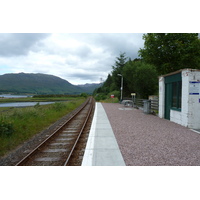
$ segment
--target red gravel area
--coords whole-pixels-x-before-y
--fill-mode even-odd
[[[194,132],[185,127],[153,115],[144,114],[142,110],[137,109],[127,110],[121,110],[126,108],[122,104],[102,103],[103,106],[107,114],[115,135],[126,165],[133,166],[200,166],[200,134]]]

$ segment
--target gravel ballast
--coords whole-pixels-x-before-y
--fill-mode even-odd
[[[144,114],[142,110],[138,109],[130,108],[125,108],[122,104],[106,103],[102,103],[103,106],[106,112],[114,132],[117,141],[125,162],[129,166],[200,166],[200,134],[197,133],[187,128],[177,124],[150,114]]]

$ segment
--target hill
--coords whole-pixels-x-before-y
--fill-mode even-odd
[[[88,93],[93,93],[94,90],[102,85],[102,83],[97,84],[99,83],[90,83],[92,84],[86,83],[88,84],[80,85],[76,85],[79,87],[83,89]]]
[[[9,74],[0,75],[0,92],[3,93],[19,93],[40,94],[79,94],[85,92],[86,92],[86,90],[77,86],[71,84],[67,81],[58,77],[51,75],[43,74],[37,73],[39,74],[25,73],[20,73],[16,74],[13,73]]]

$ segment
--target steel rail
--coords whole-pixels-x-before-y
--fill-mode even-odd
[[[27,162],[29,158],[35,154],[46,142],[52,138],[68,123],[80,113],[86,106],[92,98],[88,98],[86,102],[80,107],[81,108],[77,110],[66,122],[57,129],[50,135],[41,143],[35,148],[30,152],[21,160],[14,166],[24,165],[22,164],[26,162]]]
[[[89,119],[91,112],[92,112],[93,104],[94,101],[92,100],[89,111],[82,127],[74,144],[69,154],[67,159],[66,160],[64,164],[64,166],[68,166],[67,165],[74,150],[78,142],[81,135],[82,134],[85,127]]]

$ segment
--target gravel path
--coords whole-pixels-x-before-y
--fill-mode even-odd
[[[103,103],[104,108],[107,114],[109,119],[115,135],[126,165],[133,166],[200,166],[200,134],[194,132],[187,128],[177,124],[153,115],[149,115],[145,114],[141,110],[137,109],[126,109],[122,104]]]

